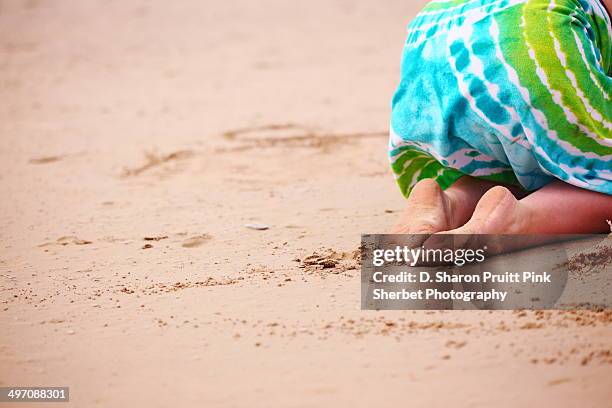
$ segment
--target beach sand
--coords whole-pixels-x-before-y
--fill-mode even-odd
[[[311,0],[307,2],[261,1],[14,1],[0,2],[0,340],[0,386],[70,386],[71,406],[88,407],[246,406],[251,407],[335,406],[368,407],[377,404],[411,406],[609,406],[612,368],[612,314],[606,312],[360,311],[359,267],[353,255],[363,233],[387,232],[404,205],[385,158],[390,99],[399,76],[399,63],[406,25],[424,1]],[[304,267],[303,259],[317,253],[322,268]]]

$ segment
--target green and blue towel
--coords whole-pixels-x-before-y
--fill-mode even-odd
[[[537,189],[556,179],[590,190],[612,194],[612,107],[610,99],[612,88],[612,30],[609,16],[599,0],[437,0],[429,3],[410,24],[402,58],[401,81],[393,98],[389,153],[392,167],[403,194],[407,196],[415,183],[424,178],[433,178],[444,189],[464,175],[520,186],[529,191]]]

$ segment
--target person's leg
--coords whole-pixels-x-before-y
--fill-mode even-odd
[[[430,179],[421,180],[414,186],[407,201],[407,206],[398,222],[391,231],[392,234],[432,234],[438,232],[457,228],[465,224],[470,218],[479,200],[487,191],[496,185],[496,183],[467,176],[465,176],[443,191],[436,182]],[[516,189],[512,191],[519,197],[525,195],[520,190]]]
[[[606,220],[612,220],[612,196],[576,187],[561,181],[554,181],[524,198],[519,200],[506,188],[499,186],[494,187],[485,193],[477,204],[473,214],[466,224],[458,228],[447,230],[440,233],[470,234],[581,234],[610,232],[610,227]]]

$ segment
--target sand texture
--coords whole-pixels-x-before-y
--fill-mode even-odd
[[[387,164],[386,151],[390,99],[397,81],[405,26],[424,1],[315,0],[300,2],[275,0],[187,1],[8,0],[0,2],[0,376],[0,386],[29,385],[70,386],[71,407],[286,407],[331,406],[348,407],[395,406],[610,407],[612,364],[612,314],[608,312],[368,312],[360,310],[359,268],[355,255],[361,233],[386,232],[404,205]]]

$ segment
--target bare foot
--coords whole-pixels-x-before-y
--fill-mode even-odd
[[[449,196],[445,194],[436,182],[431,179],[425,179],[418,182],[412,190],[408,199],[407,207],[402,214],[400,220],[391,230],[391,234],[430,234],[452,228],[450,223],[451,205]]]
[[[418,182],[414,187],[408,199],[407,206],[399,221],[391,231],[392,234],[431,234],[460,227],[469,220],[479,200],[486,191],[495,185],[494,183],[473,178],[468,176],[464,176],[447,189],[443,191],[436,182],[431,179],[425,179]]]
[[[528,233],[529,229],[533,222],[532,218],[533,214],[506,188],[502,186],[495,186],[484,194],[477,204],[473,214],[469,221],[459,228],[444,231],[441,233],[460,234],[507,234]]]
[[[610,232],[606,220],[612,219],[612,196],[579,188],[560,181],[555,181],[519,201],[507,188],[500,186],[494,187],[485,193],[478,203],[471,218],[461,227],[441,232],[447,234],[585,234]]]

